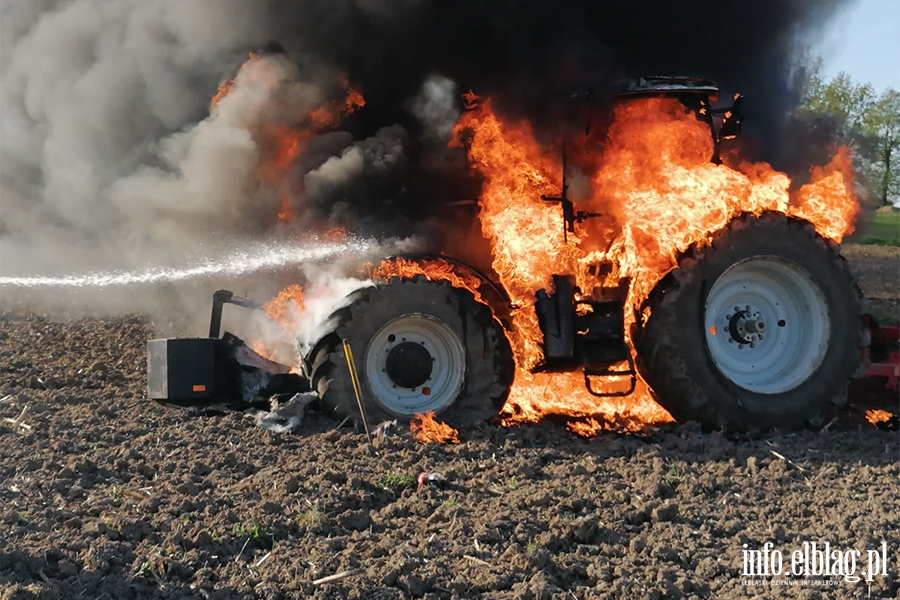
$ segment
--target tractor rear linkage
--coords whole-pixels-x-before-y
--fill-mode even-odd
[[[880,326],[870,315],[864,315],[863,320],[871,335],[871,344],[865,351],[864,359],[870,361],[865,373],[865,377],[881,377],[886,378],[886,388],[896,391],[900,391],[900,326],[896,325],[886,326]]]

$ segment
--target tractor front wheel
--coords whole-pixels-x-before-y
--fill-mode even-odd
[[[494,317],[489,307],[476,301],[470,291],[452,287],[448,281],[434,282],[419,276],[413,279],[394,278],[376,286],[357,290],[349,300],[349,305],[335,312],[329,320],[333,330],[318,342],[308,357],[312,389],[318,392],[322,406],[337,417],[359,418],[359,411],[343,346],[343,339],[349,343],[359,377],[366,415],[370,423],[399,417],[406,419],[431,410],[445,421],[457,426],[497,416],[506,399],[514,373],[512,352],[501,325]]]

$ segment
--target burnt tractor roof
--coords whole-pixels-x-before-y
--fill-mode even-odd
[[[708,97],[718,96],[719,88],[709,80],[698,77],[668,76],[647,76],[622,82],[618,97],[647,96],[667,96],[700,95]]]
[[[743,119],[742,106],[743,97],[739,94],[735,94],[731,106],[712,106],[719,101],[719,88],[712,81],[699,77],[673,76],[646,76],[621,82],[616,98],[623,100],[646,97],[669,97],[677,99],[686,107],[694,111],[699,119],[709,125],[714,145],[714,150],[711,162],[720,163],[720,144],[723,139],[732,139],[740,133]]]

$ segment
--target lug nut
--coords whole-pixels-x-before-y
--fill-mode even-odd
[[[755,343],[752,342],[748,345],[750,345],[750,348],[755,348]]]
[[[744,345],[743,344],[739,344],[739,349],[743,349],[744,347]]]

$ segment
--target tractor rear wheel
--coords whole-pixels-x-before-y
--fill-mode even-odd
[[[678,421],[698,421],[706,428],[734,431],[821,427],[830,409],[846,400],[846,388],[858,365],[864,337],[861,327],[862,296],[836,246],[817,234],[813,224],[772,212],[757,216],[746,213],[715,234],[710,245],[692,247],[682,257],[677,268],[659,283],[643,306],[650,315],[635,336],[642,374],[661,403]]]
[[[419,276],[413,279],[394,278],[377,286],[358,290],[349,299],[349,305],[335,312],[329,320],[332,330],[317,343],[308,357],[312,389],[318,392],[321,404],[326,411],[339,417],[360,418],[342,342],[348,340],[359,377],[367,420],[372,423],[395,418],[408,418],[431,410],[445,422],[458,426],[488,419],[498,414],[507,397],[514,373],[512,351],[501,325],[493,316],[489,307],[476,301],[470,291],[452,287],[448,281],[433,282]]]

